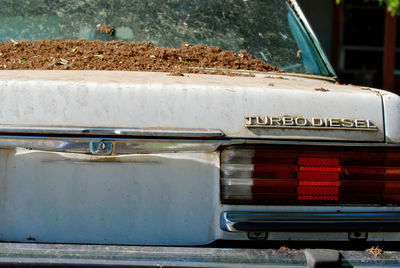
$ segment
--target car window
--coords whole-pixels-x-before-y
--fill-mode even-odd
[[[109,40],[123,40],[127,42],[150,42],[163,47],[180,47],[182,43],[203,44],[210,46],[217,46],[227,50],[232,50],[238,53],[242,50],[249,52],[256,58],[283,69],[288,72],[309,73],[328,76],[329,72],[302,25],[286,0],[130,0],[0,0],[1,5],[0,14],[0,42],[12,40],[38,40],[58,38],[64,39]],[[111,25],[113,30],[111,35],[98,30],[100,25]]]

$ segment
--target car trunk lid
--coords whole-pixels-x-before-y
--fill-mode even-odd
[[[114,135],[179,137],[217,137],[242,138],[359,141],[379,142],[384,140],[384,132],[382,102],[379,94],[368,89],[351,86],[337,85],[328,81],[278,75],[258,74],[254,77],[191,74],[179,77],[165,73],[104,71],[3,71],[0,75],[0,123],[2,132],[29,133],[71,134]]]

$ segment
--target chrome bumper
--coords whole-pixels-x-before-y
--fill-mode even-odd
[[[322,232],[400,232],[400,212],[222,212],[220,224],[222,230],[230,232]]]

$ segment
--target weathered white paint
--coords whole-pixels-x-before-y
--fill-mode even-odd
[[[216,211],[219,198],[219,157],[217,153],[177,153],[117,156],[98,156],[23,150],[25,149],[9,150],[2,149],[0,153],[0,241],[27,241],[73,243],[151,244],[156,245],[195,245],[208,243],[214,240],[216,227],[219,225]]]
[[[197,245],[209,243],[217,239],[247,240],[247,233],[235,233],[225,232],[220,229],[220,216],[223,211],[300,211],[304,212],[321,211],[331,212],[372,211],[399,211],[398,207],[300,206],[268,206],[222,205],[219,200],[219,153],[177,153],[113,156],[98,156],[69,153],[57,153],[29,150],[17,148],[0,150],[0,241],[30,241],[60,243],[142,244],[143,245]],[[335,232],[328,235],[322,233],[280,232],[269,233],[268,240],[348,240],[348,234]],[[394,241],[399,239],[400,233],[369,233],[369,241]]]
[[[388,92],[380,91],[382,96],[384,108],[385,121],[386,135],[386,142],[391,143],[400,143],[400,98],[398,95]]]
[[[258,138],[315,140],[384,141],[384,121],[387,128],[386,142],[400,143],[400,125],[397,121],[400,110],[400,97],[386,92],[339,85],[326,81],[303,78],[283,78],[260,75],[256,77],[233,77],[188,74],[184,77],[172,77],[164,73],[59,71],[0,71],[0,125],[156,128],[220,129],[233,138]],[[219,152],[183,152],[139,155],[99,156],[26,150],[27,149],[0,149],[0,240],[11,241],[26,241],[30,239],[41,242],[109,243],[163,245],[195,245],[208,243],[218,239],[247,239],[247,233],[224,233],[219,227],[219,216],[224,210],[263,211],[274,209],[283,210],[278,206],[243,206],[221,205],[219,199]],[[379,132],[294,130],[264,130],[260,132],[252,132],[244,127],[244,117],[249,115],[290,116],[367,119],[371,120],[379,127]],[[307,239],[305,233],[271,233],[270,239]],[[370,236],[377,240],[388,239],[385,234],[376,233]],[[385,121],[382,109],[382,97],[385,108]],[[339,207],[330,207],[327,209],[350,209]],[[295,207],[295,209],[318,209],[310,207],[305,208]],[[344,234],[336,237],[346,239]],[[327,91],[316,91],[317,87]],[[378,209],[373,207],[360,209]]]
[[[373,92],[352,86],[344,86],[321,80],[301,78],[279,78],[262,75],[255,77],[237,77],[189,74],[184,77],[169,76],[165,73],[137,72],[83,71],[4,71],[0,73],[0,124],[13,125],[54,126],[117,127],[142,128],[220,129],[230,137],[239,138],[303,139],[314,140],[384,141],[381,97]],[[374,132],[331,130],[269,129],[248,129],[244,127],[245,116],[291,116],[366,119],[372,120],[380,131]],[[314,90],[319,87],[330,91],[324,92]]]

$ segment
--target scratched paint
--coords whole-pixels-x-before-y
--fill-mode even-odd
[[[219,129],[231,138],[253,138],[370,141],[384,141],[382,102],[380,95],[355,87],[336,85],[331,82],[313,79],[297,78],[284,79],[259,77],[234,77],[195,75],[188,77],[171,77],[164,73],[118,72],[86,72],[82,71],[62,72],[20,71],[5,71],[0,74],[0,125],[12,125],[49,126],[115,127],[165,129]],[[355,132],[343,130],[276,129],[251,129],[245,127],[246,122],[245,118],[249,116],[283,116],[288,114],[306,118],[343,118],[371,120],[377,126],[378,132]],[[328,93],[315,92],[314,88],[323,88],[329,89]],[[273,81],[274,87],[267,86]]]
[[[1,165],[0,176],[0,241],[23,241],[79,243],[141,244],[164,245],[195,245],[209,243],[215,239],[215,233],[209,230],[216,230],[218,225],[216,209],[219,197],[219,153],[177,153],[113,156],[95,156],[79,154],[57,153],[19,149],[17,150],[0,150],[0,161]]]

